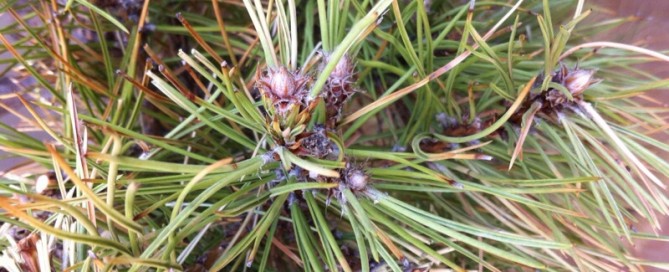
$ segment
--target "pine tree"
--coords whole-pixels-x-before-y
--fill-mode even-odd
[[[0,176],[0,268],[9,271],[81,270],[86,271],[448,271],[482,270],[501,271],[641,271],[650,266],[668,269],[669,265],[632,257],[629,245],[641,239],[665,241],[658,218],[669,213],[665,182],[669,165],[663,158],[669,147],[657,139],[667,126],[663,103],[645,95],[646,91],[666,87],[669,82],[637,69],[637,64],[652,62],[664,65],[669,56],[632,45],[591,41],[588,37],[629,21],[624,19],[582,24],[591,13],[581,1],[522,0],[513,2],[372,0],[228,0],[196,1],[104,0],[40,1],[5,1],[0,10],[13,21],[1,30],[2,51],[8,52],[1,76],[17,82],[15,91],[2,95],[0,106],[21,120],[18,124],[0,123],[0,149],[9,157],[21,157],[22,163],[8,166]],[[649,223],[656,233],[638,232],[635,224]],[[11,108],[2,100],[19,100],[21,108]]]

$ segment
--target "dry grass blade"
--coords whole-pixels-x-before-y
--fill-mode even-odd
[[[130,255],[130,253],[124,246],[117,242],[104,239],[91,238],[89,235],[79,234],[72,233],[55,228],[44,223],[37,219],[14,207],[8,199],[10,198],[0,197],[0,207],[7,211],[12,215],[21,219],[27,222],[32,226],[40,230],[60,238],[73,240],[115,250],[125,254]]]
[[[87,183],[83,182],[78,175],[69,165],[52,145],[47,145],[47,148],[51,154],[54,160],[76,186],[94,205],[91,209],[98,209],[108,217],[127,228],[127,229],[138,233],[142,233],[142,228],[139,224],[128,219],[118,211],[107,205],[106,202],[99,198],[95,192],[91,189]]]
[[[669,62],[669,56],[647,49],[631,45],[619,43],[603,41],[599,41],[597,42],[591,42],[578,45],[573,47],[566,51],[560,56],[559,60],[562,60],[568,57],[578,50],[585,48],[607,48],[605,47],[616,48],[631,51],[650,56],[659,60]]]
[[[617,135],[611,128],[608,124],[594,108],[588,102],[582,102],[579,104],[592,119],[610,138],[614,143],[614,147],[619,150],[623,154],[625,159],[630,161],[641,173],[647,177],[660,188],[665,189],[667,188],[665,184],[654,174],[639,160],[637,156],[633,154],[627,146]]]
[[[514,163],[519,154],[522,158],[522,147],[529,132],[532,125],[533,120],[538,111],[541,109],[541,105],[537,104],[533,104],[530,109],[523,118],[521,129],[516,145],[513,151],[509,166],[509,171],[513,166]]]

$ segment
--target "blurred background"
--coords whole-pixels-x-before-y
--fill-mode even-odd
[[[593,15],[588,19],[591,21],[605,20],[614,18],[625,17],[633,18],[634,21],[623,25],[613,30],[602,33],[600,37],[593,37],[592,40],[604,40],[629,43],[651,49],[665,51],[669,48],[669,36],[667,32],[669,28],[669,17],[666,15],[669,10],[669,1],[665,0],[586,0],[586,3],[593,8]],[[641,66],[644,70],[650,71],[661,77],[665,77],[669,76],[669,65],[665,65],[661,63],[652,64]]]
[[[669,49],[669,35],[667,31],[669,27],[669,17],[667,13],[669,9],[669,0],[586,0],[587,7],[593,8],[593,13],[585,24],[589,22],[596,22],[623,17],[629,18],[629,22],[613,30],[604,32],[590,39],[593,41],[611,41],[628,43],[655,50],[664,50]],[[19,126],[23,122],[11,112],[15,109],[22,114],[27,114],[17,99],[11,97],[14,91],[21,88],[20,85],[31,85],[31,82],[14,82],[8,77],[0,78],[0,122],[14,126]],[[636,241],[630,246],[636,257],[657,261],[669,262],[669,243],[641,241]],[[638,66],[639,68],[664,78],[669,77],[669,65],[658,62]],[[20,162],[14,159],[5,160],[0,150],[0,175],[4,175],[4,171]],[[657,90],[652,96],[662,101],[669,101],[669,93]],[[0,14],[0,29],[12,21],[10,14]],[[661,234],[669,235],[669,217],[665,217],[663,221],[664,229]],[[651,228],[643,224],[632,227],[639,231],[650,232]],[[6,58],[9,53],[5,52],[1,57]],[[0,71],[6,66],[0,63]],[[21,170],[13,173],[20,174]],[[650,271],[663,271],[661,270],[646,270]],[[661,139],[665,141],[669,139]]]
[[[669,18],[666,13],[669,9],[669,0],[591,0],[588,5],[594,6],[593,15],[589,20],[591,21],[605,20],[618,17],[627,17],[634,18],[633,22],[627,23],[611,31],[601,33],[599,37],[593,37],[592,40],[603,40],[628,43],[654,50],[666,51],[669,47],[669,35],[667,31],[669,27]],[[637,241],[631,246],[637,258],[638,257],[654,261],[669,262],[669,243],[642,241]],[[639,65],[639,69],[650,72],[660,77],[665,78],[669,77],[669,65],[659,62]],[[651,96],[663,102],[669,107],[669,93],[665,90],[656,90]],[[660,233],[664,235],[669,235],[669,217],[663,217],[663,229]],[[650,232],[652,227],[645,225],[635,226],[638,231]],[[658,269],[650,269],[646,271],[666,271]],[[669,139],[660,139],[666,143]]]

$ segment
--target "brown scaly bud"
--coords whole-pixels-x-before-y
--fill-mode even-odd
[[[560,113],[566,109],[573,109],[577,107],[576,101],[583,100],[583,92],[598,81],[593,79],[595,70],[588,70],[576,68],[570,69],[564,65],[560,65],[559,69],[552,74],[551,81],[561,85],[571,94],[573,100],[570,100],[563,90],[551,87],[538,93],[533,93],[528,96],[517,110],[508,118],[508,123],[518,127],[522,126],[524,117],[528,112],[532,112],[532,118],[539,113],[541,118],[552,117],[557,117]],[[442,133],[447,136],[454,137],[460,137],[472,135],[486,129],[494,123],[499,116],[493,115],[482,118],[474,118],[472,123],[460,122],[455,118],[449,117],[444,114],[439,114],[436,119],[442,124]],[[455,148],[457,146],[432,140],[424,140],[421,144],[421,148],[429,152],[437,152],[442,150]],[[499,136],[504,140],[507,136],[505,128],[500,128],[488,136]],[[535,82],[535,87],[539,87],[543,81],[543,74]],[[463,116],[462,120],[468,120],[469,116]],[[477,144],[475,141],[468,144]]]
[[[540,99],[547,103],[543,103],[542,110],[545,112],[550,112],[554,110],[561,110],[565,104],[569,102],[568,98],[560,91],[556,89],[550,89],[541,94]],[[527,107],[524,107],[525,111],[529,110],[529,106],[532,104],[527,103]]]
[[[308,85],[311,81],[311,78],[298,72],[290,71],[284,67],[276,68],[270,68],[264,71],[259,77],[256,84],[259,90],[270,99],[276,110],[281,115],[285,114],[293,105],[304,105],[304,100],[308,92]]]
[[[348,55],[344,55],[337,64],[332,72],[329,77],[328,82],[331,84],[341,85],[354,83],[355,79],[355,66],[353,61]]]
[[[332,72],[329,76],[324,88],[323,94],[326,105],[328,120],[328,127],[333,127],[337,120],[340,118],[342,109],[345,103],[356,91],[353,85],[356,81],[355,64],[353,60],[348,55],[344,55],[337,64]],[[323,64],[328,63],[329,59],[329,56],[325,56]]]
[[[519,124],[522,120],[522,115],[529,110],[534,103],[541,105],[539,112],[550,115],[560,112],[565,109],[574,108],[575,102],[583,99],[583,93],[592,85],[599,81],[593,78],[595,70],[587,70],[576,67],[571,70],[564,65],[560,65],[559,69],[553,73],[551,81],[565,87],[571,95],[574,101],[571,100],[561,91],[554,88],[550,88],[539,93],[530,95],[528,99],[524,101],[520,108],[509,120],[513,123]],[[542,77],[539,77],[538,83],[542,81]]]

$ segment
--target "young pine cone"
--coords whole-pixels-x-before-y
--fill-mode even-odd
[[[277,113],[284,115],[294,106],[301,106],[305,104],[305,99],[307,96],[309,83],[312,81],[310,77],[295,71],[290,71],[284,67],[277,68],[269,68],[261,73],[257,81],[256,85],[261,92],[270,99]]]
[[[352,59],[348,55],[344,55],[330,75],[324,87],[323,94],[326,105],[328,121],[328,127],[333,127],[340,117],[344,104],[356,91],[354,84],[356,80],[355,65]],[[329,57],[325,57],[324,63],[328,62]]]

